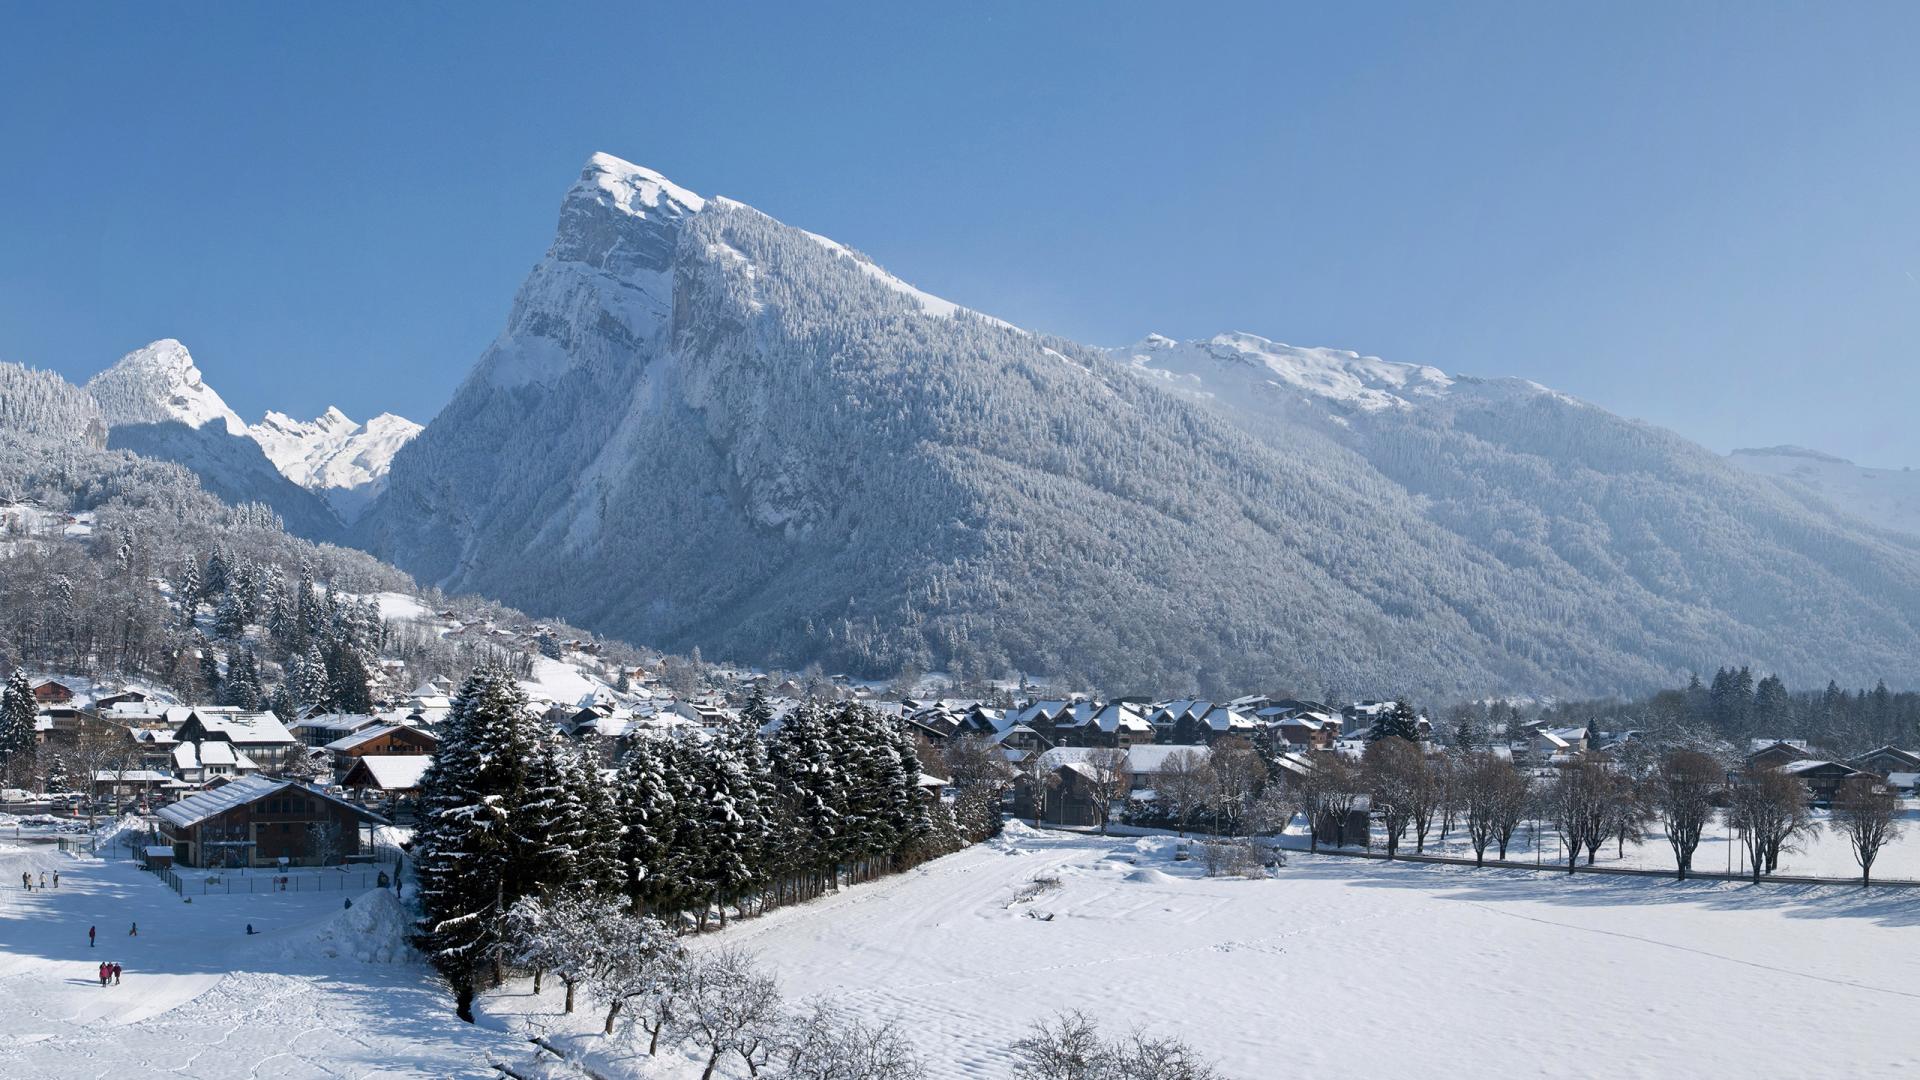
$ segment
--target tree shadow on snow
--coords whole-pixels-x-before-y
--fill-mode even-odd
[[[1302,858],[1297,855],[1281,873],[1283,877],[1310,877],[1365,888],[1393,888],[1426,891],[1437,899],[1489,903],[1532,902],[1571,907],[1617,907],[1634,904],[1687,904],[1711,910],[1766,910],[1804,919],[1846,918],[1868,920],[1885,926],[1920,926],[1920,888],[1760,883],[1590,874],[1365,861],[1342,857]]]

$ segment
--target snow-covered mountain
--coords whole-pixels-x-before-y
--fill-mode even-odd
[[[261,423],[248,427],[249,434],[261,447],[270,461],[290,480],[322,496],[345,522],[353,522],[384,486],[393,455],[422,429],[417,423],[385,412],[360,425],[336,408],[331,407],[313,421],[299,421],[279,412],[269,411]]]
[[[1767,448],[1735,449],[1728,458],[1738,468],[1788,484],[1790,490],[1811,492],[1842,511],[1879,526],[1920,536],[1920,473],[1910,468],[1896,469],[1865,467],[1839,457],[1800,447],[1786,445]]]
[[[563,200],[555,241],[518,292],[505,328],[442,413],[394,457],[388,487],[357,526],[358,541],[429,581],[544,610],[636,641],[794,666],[816,661],[869,675],[910,667],[996,674],[1019,668],[1119,691],[1148,688],[1590,692],[1636,689],[1743,660],[1794,680],[1920,678],[1920,546],[1821,511],[1686,440],[1519,379],[1478,379],[1331,350],[1291,348],[1246,333],[1104,351],[1012,327],[915,289],[851,249],[608,155],[594,155]]]
[[[108,426],[108,446],[183,465],[198,475],[207,490],[229,503],[261,502],[279,514],[290,531],[311,539],[338,539],[342,526],[339,516],[318,496],[290,480],[270,461],[243,421],[205,380],[186,347],[174,339],[161,339],[129,353],[85,384],[85,390],[98,402]]]
[[[98,401],[112,426],[178,423],[196,431],[210,425],[233,436],[246,436],[247,426],[212,387],[208,387],[187,348],[178,339],[160,339],[124,355],[118,362],[89,381],[84,388]]]

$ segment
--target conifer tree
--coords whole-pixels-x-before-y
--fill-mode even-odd
[[[1369,740],[1375,742],[1388,738],[1398,738],[1411,742],[1417,742],[1419,738],[1418,725],[1418,715],[1412,706],[1405,702],[1395,702],[1392,707],[1381,714],[1375,722],[1369,734]]]
[[[0,768],[10,778],[18,782],[31,773],[36,749],[35,721],[37,708],[31,685],[24,670],[16,670],[7,682],[4,691],[0,691]]]
[[[415,836],[415,854],[422,910],[420,946],[454,989],[458,1015],[470,1022],[483,963],[496,959],[502,917],[508,906],[540,885],[531,872],[539,861],[515,835],[527,790],[529,761],[536,744],[526,714],[526,697],[507,671],[485,665],[467,680],[455,700],[433,761],[421,781],[421,824]]]
[[[368,672],[358,653],[348,645],[335,643],[325,654],[327,685],[326,702],[332,712],[366,714],[373,711]]]
[[[664,909],[669,901],[666,873],[668,853],[675,839],[680,808],[676,805],[672,786],[667,779],[668,757],[666,739],[644,735],[634,741],[622,763],[617,782],[617,812],[621,827],[617,847],[623,889],[634,904],[649,909]]]

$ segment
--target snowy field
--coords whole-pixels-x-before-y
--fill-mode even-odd
[[[0,847],[0,1037],[0,1077],[243,1078],[498,1076],[483,1061],[488,1050],[520,1052],[517,1038],[464,1025],[449,1012],[441,986],[404,946],[402,912],[389,893],[363,893],[347,911],[340,893],[289,893],[196,898],[190,905],[133,864],[61,855],[51,845]],[[24,892],[19,874],[44,870],[62,874],[59,890]],[[121,985],[101,987],[96,976],[101,960],[117,961],[125,968]],[[99,946],[88,948],[88,927],[99,928]]]
[[[1234,1078],[1420,1074],[1427,1080],[1491,1076],[1904,1077],[1920,1065],[1920,1041],[1904,1037],[1920,996],[1920,890],[1692,883],[1397,865],[1298,854],[1271,880],[1204,879],[1196,862],[1173,862],[1171,840],[1036,833],[1014,824],[1006,837],[878,883],[738,925],[701,943],[735,942],[755,951],[795,999],[822,994],[872,1018],[899,1018],[939,1078],[1007,1077],[1006,1046],[1034,1019],[1066,1007],[1087,1010],[1116,1034],[1137,1024],[1202,1046]],[[566,1018],[554,989],[536,999],[523,979],[485,997],[480,1027],[458,1024],[433,976],[401,948],[403,914],[385,893],[362,894],[346,912],[337,893],[211,897],[188,904],[132,865],[15,846],[0,853],[0,1075],[57,1077],[490,1076],[489,1054],[544,1076],[581,1074],[537,1066],[519,1032],[541,1031],[609,1077],[692,1078],[699,1070],[600,1039],[591,1006]],[[21,891],[18,874],[60,867],[60,892]],[[102,957],[127,966],[124,985],[101,989],[92,973]],[[1048,877],[1060,883],[1022,902],[1028,884]],[[87,949],[86,926],[100,926],[102,947]]]

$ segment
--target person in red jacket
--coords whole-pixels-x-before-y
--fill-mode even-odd
[[[103,961],[99,966],[98,972],[100,980],[100,984],[104,987],[108,984],[110,969],[110,965]]]
[[[118,986],[121,980],[122,966],[116,962],[111,965],[112,983]]]

